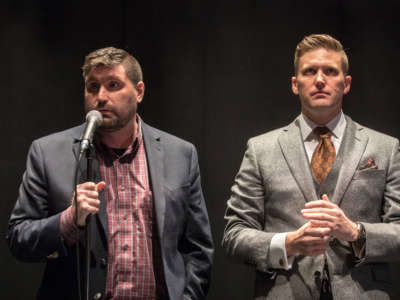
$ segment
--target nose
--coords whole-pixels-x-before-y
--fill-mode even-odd
[[[320,89],[324,87],[325,85],[325,78],[323,73],[321,70],[317,72],[316,77],[316,85],[318,89]]]
[[[107,89],[103,86],[100,86],[97,96],[97,99],[99,103],[100,104],[108,101],[108,93]]]

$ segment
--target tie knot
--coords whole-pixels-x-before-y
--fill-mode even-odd
[[[313,130],[316,135],[322,138],[328,138],[326,137],[330,138],[331,134],[331,132],[328,128],[324,126],[325,127],[317,127],[313,129],[315,130]]]

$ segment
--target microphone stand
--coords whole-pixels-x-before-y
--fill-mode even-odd
[[[90,286],[90,261],[91,255],[90,257],[91,245],[91,230],[92,216],[93,215],[89,214],[86,219],[86,225],[85,238],[86,242],[85,265],[85,295],[84,299],[89,300]],[[90,182],[94,181],[94,176],[92,168],[92,162],[93,158],[92,156],[93,148],[93,144],[89,142],[89,146],[86,152],[87,164],[87,181]]]

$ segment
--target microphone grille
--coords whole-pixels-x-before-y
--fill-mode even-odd
[[[93,120],[99,125],[103,122],[103,118],[101,113],[99,111],[95,110],[90,110],[86,115],[86,122],[87,122],[91,119]]]

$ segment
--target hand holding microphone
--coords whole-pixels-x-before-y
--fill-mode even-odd
[[[86,222],[86,219],[89,214],[94,214],[98,212],[100,204],[99,197],[99,192],[103,190],[105,186],[104,180],[96,184],[96,183],[88,181],[82,184],[76,185],[76,202],[72,200],[72,212],[75,217],[77,216],[78,220],[76,222],[78,226],[85,226]],[[91,146],[93,139],[94,134],[96,130],[103,122],[103,118],[100,112],[96,110],[92,110],[87,113],[86,118],[86,125],[81,141],[80,146],[79,161],[82,159],[83,155]]]

